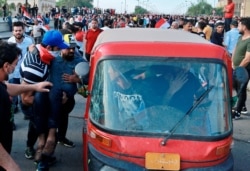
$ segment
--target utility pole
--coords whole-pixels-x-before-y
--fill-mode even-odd
[[[25,4],[26,10],[27,11],[28,4],[28,0],[25,0]]]
[[[126,6],[126,0],[125,1],[125,9],[124,7],[125,11],[124,14],[128,13],[127,12],[127,7],[126,9],[127,4]]]
[[[122,11],[123,7],[122,9],[123,5],[123,1],[121,1],[121,15],[122,13],[123,9]]]

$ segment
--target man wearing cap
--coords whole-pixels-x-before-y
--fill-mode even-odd
[[[234,20],[231,22],[230,29],[231,27],[230,31],[226,32],[225,36],[224,45],[229,53],[230,55],[231,57],[233,52],[233,51],[237,43],[239,36],[240,36],[239,31],[237,27],[238,27],[238,21]]]
[[[40,171],[48,170],[48,158],[53,154],[55,146],[56,138],[56,130],[58,126],[57,120],[56,116],[51,113],[49,107],[51,106],[49,102],[49,93],[40,93],[28,92],[21,95],[23,105],[32,105],[34,117],[34,122],[38,136],[38,143],[35,158],[38,161],[37,170]],[[32,84],[47,80],[48,80],[49,70],[49,66],[51,63],[51,61],[60,55],[60,49],[66,49],[69,47],[67,43],[64,42],[62,34],[56,30],[52,30],[45,33],[41,44],[34,45],[29,47],[29,51],[27,52],[23,61],[21,64],[21,68],[20,71],[22,79],[22,84]]]
[[[73,35],[71,34],[64,34],[64,41],[69,44],[69,48],[61,50],[61,56],[54,58],[56,59],[52,61],[50,71],[50,80],[53,84],[53,88],[51,88],[49,95],[50,99],[50,103],[54,103],[51,107],[51,112],[59,117],[57,138],[59,143],[67,147],[74,147],[75,145],[74,143],[66,138],[66,133],[68,125],[68,114],[72,111],[75,104],[74,96],[77,91],[77,83],[81,83],[81,79],[75,74],[74,70],[76,65],[81,62],[84,62],[83,58],[75,55],[75,50],[77,47],[77,45]],[[65,96],[65,101],[60,100]]]

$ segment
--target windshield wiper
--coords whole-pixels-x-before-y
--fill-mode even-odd
[[[196,101],[187,112],[173,127],[170,131],[168,135],[162,140],[161,145],[165,146],[167,142],[167,141],[173,134],[180,125],[186,118],[189,114],[193,112],[193,111],[205,98],[208,94],[214,87],[215,86],[212,86],[208,88]]]

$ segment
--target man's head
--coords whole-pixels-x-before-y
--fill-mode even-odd
[[[4,41],[0,41],[0,81],[8,80],[8,75],[12,73],[14,71],[15,67],[17,64],[18,60],[18,56],[21,55],[21,49],[20,49],[15,45],[17,44],[9,43],[8,43]]]
[[[238,21],[234,20],[233,20],[230,25],[232,29],[233,28],[237,28],[238,26]]]
[[[199,29],[204,30],[204,28],[205,28],[207,24],[203,21],[199,21],[198,24],[198,28],[201,28]]]
[[[45,33],[43,37],[42,42],[41,44],[45,47],[50,46],[53,51],[53,48],[58,49],[67,49],[69,47],[67,43],[64,42],[63,36],[59,31],[55,30],[50,30]]]
[[[94,28],[94,30],[98,28],[98,20],[94,18],[93,18],[91,22],[91,26],[93,30]]]
[[[82,30],[83,26],[82,22],[76,22],[74,23],[73,24],[73,25],[76,30],[75,32],[80,31]]]
[[[238,28],[240,33],[243,34],[246,32],[250,32],[250,17],[245,17],[247,18],[241,18],[239,22]]]
[[[77,46],[76,42],[72,34],[65,34],[64,36],[64,40],[67,44],[68,42],[69,48],[65,49],[64,48],[61,52],[62,56],[64,59],[69,61],[73,59],[74,58],[75,50],[75,49]]]
[[[191,32],[192,30],[193,25],[191,21],[192,20],[185,19],[183,23],[183,30]]]
[[[34,19],[34,25],[38,25],[39,23],[37,19]]]
[[[223,22],[219,22],[215,24],[215,29],[217,33],[222,33],[224,30],[224,23]]]
[[[15,21],[17,22],[13,22],[13,35],[17,40],[21,40],[23,38],[24,30],[24,26],[23,22],[19,21]]]
[[[177,21],[173,21],[171,25],[171,29],[179,29],[179,25]]]

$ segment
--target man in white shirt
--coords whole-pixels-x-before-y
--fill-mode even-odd
[[[22,56],[21,54],[18,58],[18,62],[13,73],[9,75],[9,82],[12,83],[16,84],[20,84],[20,66],[23,60],[23,58],[27,51],[27,47],[35,43],[31,36],[26,36],[24,33],[24,23],[20,21],[18,21],[13,23],[13,36],[11,36],[8,40],[9,43],[16,43],[18,48],[20,48],[22,51]],[[16,96],[17,97],[12,97],[12,109],[15,111],[13,112],[17,112],[18,108],[18,97]],[[13,129],[15,130],[15,125],[13,125]]]
[[[35,41],[35,44],[40,44],[42,39],[42,27],[39,23],[37,19],[34,19],[34,23],[31,35],[32,35]]]

